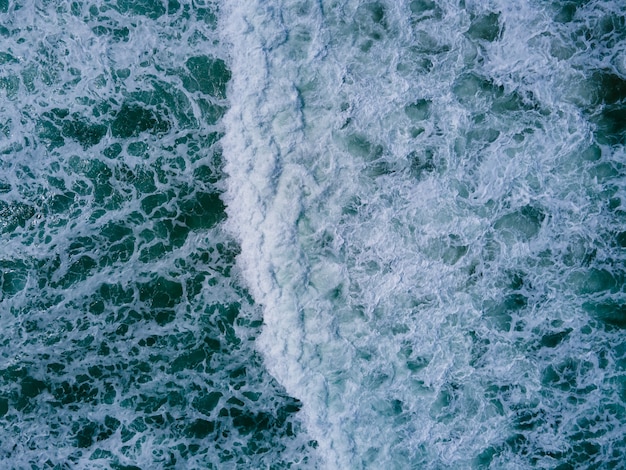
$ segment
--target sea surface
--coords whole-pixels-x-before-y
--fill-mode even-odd
[[[427,469],[621,469],[626,461],[626,4],[625,0],[217,0],[124,0],[110,1],[0,0],[0,469],[273,469]]]

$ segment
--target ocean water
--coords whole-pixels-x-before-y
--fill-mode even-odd
[[[0,467],[10,469],[598,469],[623,468],[626,457],[626,5],[622,0],[561,1],[383,0],[119,1],[0,0]]]

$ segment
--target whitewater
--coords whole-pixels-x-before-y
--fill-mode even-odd
[[[623,6],[618,2],[415,2],[255,2],[243,6],[227,5],[222,32],[232,47],[230,97],[223,148],[226,156],[228,227],[242,243],[238,261],[255,300],[263,306],[263,331],[257,343],[271,374],[301,403],[305,427],[318,444],[326,468],[619,468],[623,456],[624,408],[623,345],[624,309],[624,118],[626,58]]]
[[[343,0],[114,0],[110,1],[0,0],[0,467],[10,469],[390,469],[623,469],[626,451],[626,153],[626,5],[623,0]]]

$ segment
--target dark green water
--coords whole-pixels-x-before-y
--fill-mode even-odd
[[[215,3],[105,2],[10,2],[0,2],[0,397],[0,467],[9,469],[116,468],[290,468],[294,462],[306,462],[310,445],[296,418],[300,405],[268,375],[252,345],[261,328],[261,314],[243,287],[233,262],[239,247],[220,227],[224,219],[222,155],[218,141],[224,132],[220,120],[227,108],[226,87],[231,75],[216,33],[218,9]]]
[[[626,460],[626,18],[624,1],[321,0],[317,2],[278,0],[117,0],[94,2],[51,0],[0,0],[0,469],[327,469],[331,470],[620,469]]]

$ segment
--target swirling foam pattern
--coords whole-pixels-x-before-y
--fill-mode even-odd
[[[0,0],[0,467],[14,469],[527,469],[620,469],[626,459],[626,271],[626,10],[621,0],[342,0],[120,0],[89,2],[57,0]]]
[[[625,186],[626,21],[623,2],[451,1],[442,0],[321,2],[226,2],[222,34],[232,45],[231,107],[225,118],[227,228],[241,241],[239,262],[254,298],[263,306],[264,326],[258,344],[269,370],[301,404],[306,427],[319,446],[325,469],[621,468],[625,452],[626,387]]]
[[[4,469],[53,469],[260,468],[308,465],[310,444],[294,417],[300,406],[267,372],[252,344],[261,326],[260,312],[242,285],[234,260],[240,248],[222,228],[224,219],[222,155],[218,141],[225,131],[221,119],[227,108],[226,89],[231,76],[217,30],[219,7],[211,2],[144,1],[84,2],[18,0],[0,2],[0,465]]]

